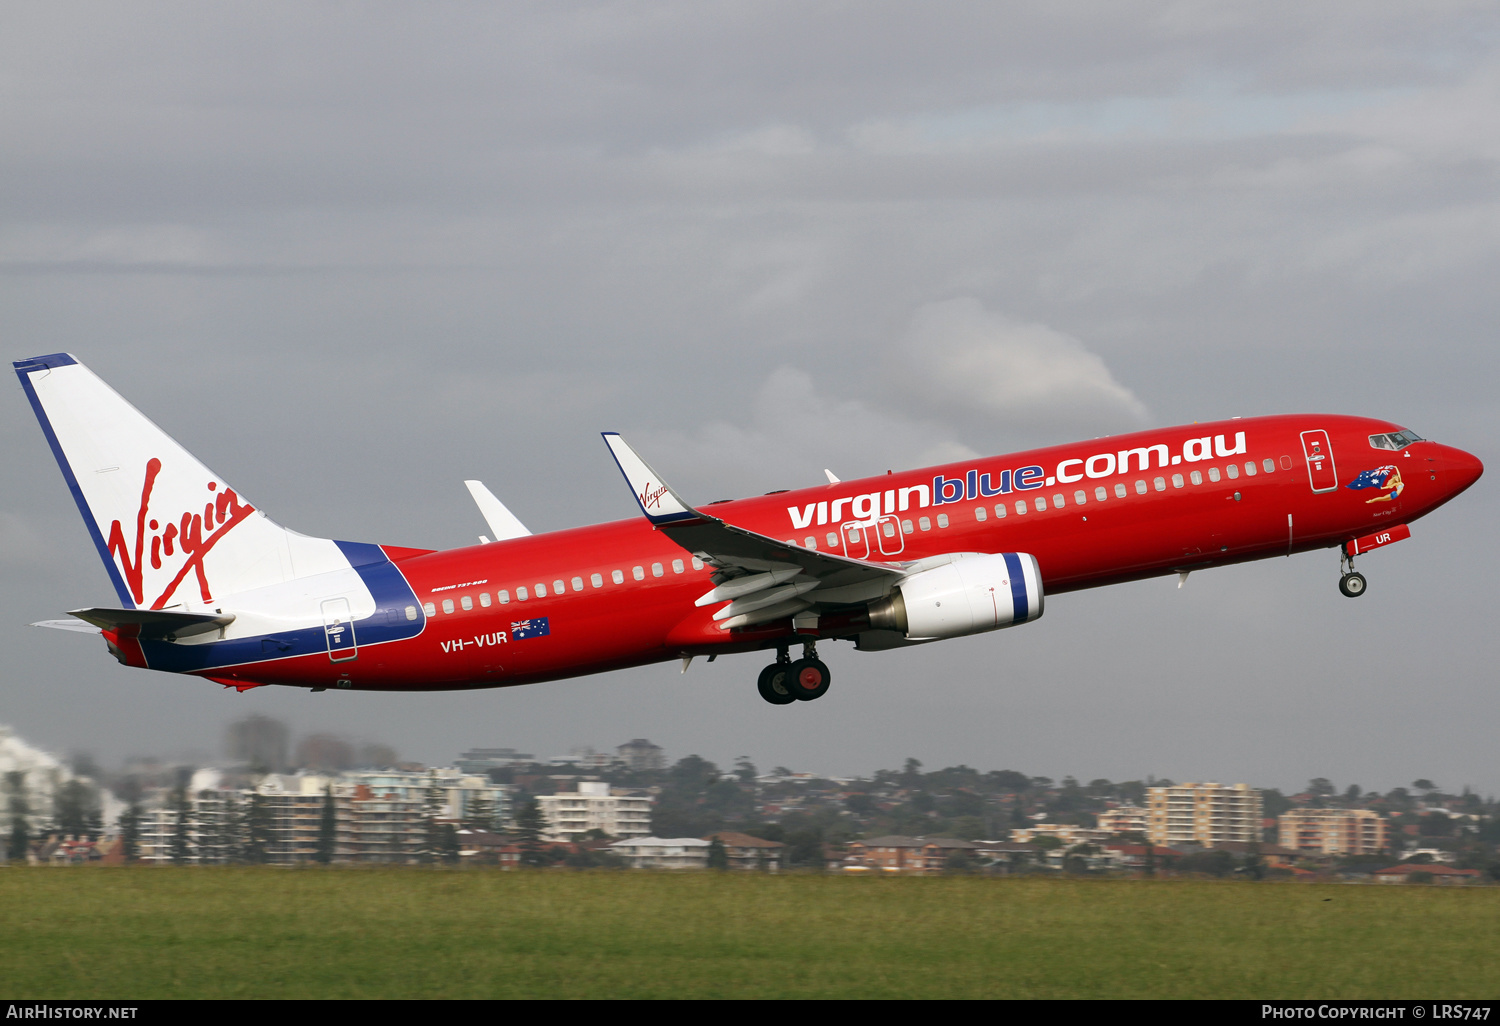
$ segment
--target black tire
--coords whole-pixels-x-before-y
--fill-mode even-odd
[[[786,673],[789,668],[787,664],[772,663],[762,670],[758,679],[758,690],[762,698],[767,702],[774,705],[786,705],[796,701],[796,697],[785,686]]]
[[[1342,576],[1340,581],[1339,588],[1342,594],[1347,597],[1356,598],[1364,594],[1367,587],[1367,582],[1363,575],[1357,572],[1352,572]]]
[[[827,666],[817,659],[802,659],[794,662],[788,667],[786,679],[788,689],[799,701],[811,701],[821,697],[827,692],[830,685],[830,675]]]

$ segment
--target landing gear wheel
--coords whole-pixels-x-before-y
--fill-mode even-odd
[[[830,676],[827,666],[815,658],[806,658],[793,662],[787,669],[786,681],[788,689],[798,701],[811,701],[817,699],[826,693],[830,685]]]
[[[796,696],[786,687],[785,682],[788,678],[788,663],[773,663],[762,670],[758,679],[758,689],[762,699],[774,705],[785,705],[796,701]]]
[[[1363,575],[1357,572],[1352,572],[1342,575],[1339,585],[1339,589],[1344,596],[1352,598],[1361,596],[1366,591],[1367,583]]]

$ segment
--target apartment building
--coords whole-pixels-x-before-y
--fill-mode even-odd
[[[608,850],[622,858],[630,868],[665,869],[706,869],[710,842],[699,838],[661,838],[646,836],[629,838],[611,844]]]
[[[1010,834],[1010,840],[1014,843],[1033,843],[1045,837],[1052,837],[1064,846],[1101,842],[1113,836],[1115,831],[1104,829],[1084,827],[1072,824],[1052,823],[1037,823],[1030,827],[1013,829]]]
[[[1136,832],[1146,834],[1149,828],[1149,814],[1148,809],[1134,806],[1121,806],[1100,814],[1096,818],[1098,828],[1107,832],[1111,836],[1119,834]]]
[[[642,837],[650,834],[651,800],[648,796],[613,792],[609,783],[590,781],[578,782],[577,791],[538,796],[537,801],[545,821],[543,839],[552,842],[573,842],[581,839],[591,830],[599,830],[608,836],[625,838]]]
[[[1152,787],[1148,789],[1148,837],[1153,844],[1197,844],[1208,848],[1224,842],[1249,842],[1261,840],[1262,799],[1260,791],[1244,784],[1224,785],[1208,782]]]
[[[1360,855],[1381,853],[1390,846],[1389,821],[1378,813],[1368,809],[1335,809],[1301,808],[1289,811],[1278,818],[1278,841],[1282,847],[1304,852],[1331,855]]]

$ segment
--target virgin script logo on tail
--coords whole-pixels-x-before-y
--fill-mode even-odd
[[[164,590],[149,604],[151,609],[163,608],[190,571],[195,572],[203,601],[211,601],[212,594],[202,560],[219,540],[255,512],[254,506],[241,502],[234,490],[226,487],[220,492],[216,481],[206,483],[208,493],[202,512],[186,511],[175,517],[152,517],[151,496],[163,464],[155,457],[147,461],[133,542],[127,544],[121,520],[112,521],[107,542],[109,552],[119,561],[122,573],[137,607],[144,603],[144,560],[148,557],[152,570],[159,570],[180,560],[180,565]],[[149,557],[144,553],[148,535],[150,539]]]

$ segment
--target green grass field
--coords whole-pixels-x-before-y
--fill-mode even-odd
[[[213,998],[230,997],[425,998],[790,997],[1493,998],[1500,989],[1500,888],[1349,886],[1231,882],[944,878],[867,878],[618,872],[518,872],[391,869],[145,868],[0,869],[0,998]]]

